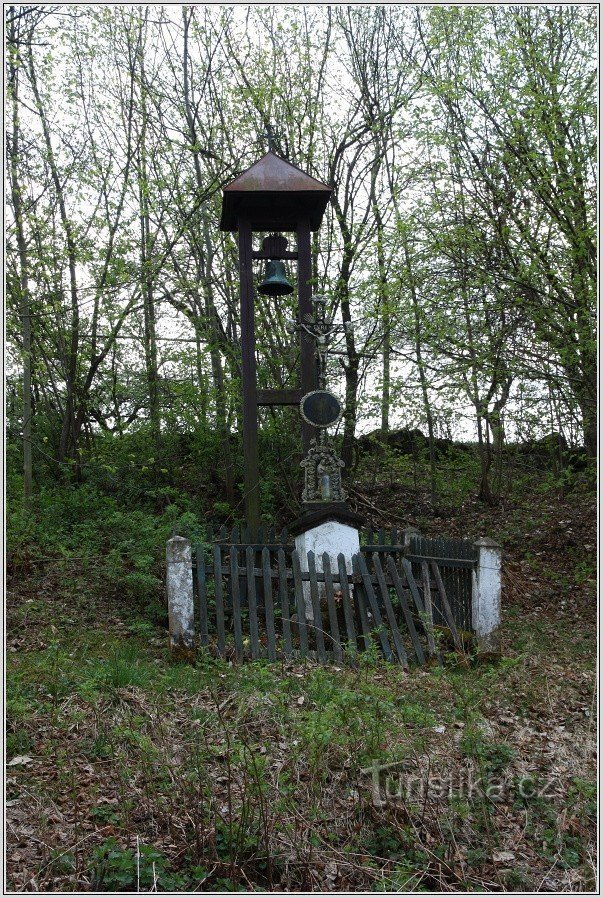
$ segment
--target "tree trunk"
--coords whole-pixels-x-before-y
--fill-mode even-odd
[[[430,490],[432,507],[437,504],[436,469],[434,441],[434,428],[433,417],[429,395],[429,390],[423,357],[420,309],[416,287],[413,277],[407,240],[405,238],[403,244],[406,268],[413,309],[414,327],[415,357],[416,357],[424,408],[427,422],[430,472]]]
[[[204,256],[201,251],[197,260],[197,269],[204,287],[205,305],[204,313],[212,335],[209,341],[209,348],[215,396],[217,429],[221,437],[226,495],[229,503],[234,504],[234,469],[230,441],[230,431],[228,423],[227,393],[225,386],[224,372],[220,348],[219,322],[211,279],[212,275],[213,252],[208,217],[203,215],[203,230]],[[189,71],[190,59],[188,44],[189,30],[194,10],[182,7],[183,27],[183,56],[182,61],[185,114],[190,144],[192,148],[196,184],[199,192],[204,192],[203,177],[200,161],[200,149],[195,120],[196,112],[193,108]]]
[[[390,428],[389,418],[390,410],[390,386],[391,382],[390,371],[391,345],[391,316],[388,303],[389,303],[385,262],[383,221],[378,205],[374,200],[373,210],[377,228],[378,293],[378,299],[381,316],[382,334],[382,383],[381,406],[381,433],[384,435],[388,433]]]
[[[59,445],[58,460],[62,462],[75,457],[76,453],[78,436],[75,431],[75,411],[77,387],[77,372],[79,349],[79,299],[76,268],[77,250],[71,222],[67,213],[64,183],[59,172],[51,139],[50,129],[39,90],[31,44],[28,49],[28,64],[30,81],[43,133],[49,167],[56,194],[61,223],[65,237],[69,274],[71,309],[71,317],[69,343],[63,363],[66,388],[66,397]]]
[[[583,434],[584,444],[587,455],[590,459],[597,459],[598,436],[597,419],[597,410],[593,403],[588,400],[582,403],[581,408],[583,424]]]
[[[597,459],[598,437],[598,407],[597,403],[598,393],[596,349],[591,352],[588,348],[582,355],[582,365],[584,386],[579,395],[579,403],[582,419],[584,444],[587,455],[590,459]]]
[[[138,46],[139,80],[141,107],[141,127],[139,151],[139,169],[138,173],[141,240],[141,283],[143,295],[144,337],[145,359],[149,398],[149,413],[151,429],[158,448],[161,430],[155,306],[153,265],[152,256],[154,243],[150,228],[149,189],[147,159],[147,132],[148,114],[146,98],[146,86],[142,29],[143,22],[141,13],[140,22],[140,34]]]
[[[12,110],[12,134],[8,138],[11,178],[11,193],[15,222],[19,262],[19,284],[20,314],[22,325],[23,384],[22,391],[23,421],[23,460],[24,498],[26,506],[30,506],[31,502],[33,481],[32,464],[32,426],[31,355],[31,329],[28,256],[24,230],[22,200],[18,169],[19,153],[18,80],[19,62],[17,56],[18,52],[16,39],[15,8],[12,6],[10,31],[8,36],[10,60],[9,79],[11,86]]]
[[[349,285],[354,250],[351,232],[343,214],[338,198],[334,194],[333,203],[344,243],[343,255],[337,287],[342,318],[345,328],[345,337],[347,362],[342,362],[345,375],[345,396],[344,425],[341,454],[347,473],[354,467],[354,443],[357,414],[357,396],[359,380],[359,366],[360,358],[356,348],[351,315]]]
[[[343,364],[345,375],[345,399],[344,426],[341,455],[345,467],[348,472],[352,469],[354,460],[354,441],[357,416],[357,396],[359,380],[359,355],[355,346],[354,336],[351,327],[347,327],[345,336],[347,355],[347,362]],[[341,313],[344,324],[351,324],[351,314],[349,296],[349,259],[344,255],[340,281],[340,295]]]
[[[489,441],[487,437],[484,439],[483,427],[484,419],[478,410],[477,415],[478,440],[480,463],[480,482],[478,496],[479,500],[490,506],[495,504],[492,494],[489,479],[489,473],[492,460]]]

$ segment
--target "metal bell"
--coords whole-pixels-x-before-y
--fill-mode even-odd
[[[287,279],[284,264],[281,260],[269,260],[266,265],[265,277],[258,289],[259,293],[266,296],[277,296],[286,295],[292,293],[294,289]]]

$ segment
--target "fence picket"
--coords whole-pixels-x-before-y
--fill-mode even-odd
[[[208,620],[207,597],[207,589],[204,550],[204,545],[196,545],[196,551],[197,573],[197,580],[199,607],[199,623],[200,645],[204,647],[208,646]]]
[[[389,556],[387,560],[387,565],[394,584],[395,589],[399,599],[405,621],[410,634],[417,661],[421,664],[425,664],[425,657],[423,651],[416,629],[413,618],[408,605],[406,594],[402,580],[399,574],[393,557]]]
[[[431,566],[441,600],[445,619],[452,635],[455,648],[462,654],[464,650],[457,630],[452,612],[447,596],[445,588],[439,568],[436,562],[432,560]]]
[[[465,585],[467,581],[462,575],[460,570],[455,570],[455,581],[453,585],[453,589],[449,599],[455,620],[455,624],[457,623],[456,616],[458,612],[458,626],[463,630],[467,630],[465,623],[465,611],[466,605],[465,600],[466,594]]]
[[[305,614],[305,607],[299,555],[296,549],[291,554],[294,579],[294,585],[296,605],[298,621],[298,626],[300,645],[300,652],[302,657],[306,657],[308,652],[308,638]]]
[[[373,553],[373,564],[379,588],[388,619],[399,661],[405,669],[408,669],[408,657],[399,631],[384,574],[379,557],[378,553]]]
[[[444,539],[438,538],[437,543],[437,550],[436,555],[440,558],[446,557],[446,554],[453,555],[453,550],[449,541],[445,541]],[[441,625],[445,622],[444,610],[441,606],[441,601],[437,605],[433,602],[433,610],[437,610],[438,614],[438,618],[440,618],[437,623]],[[441,600],[441,595],[438,589],[438,598]],[[430,583],[431,581],[431,571],[430,573]],[[436,623],[434,615],[434,623]]]
[[[221,555],[221,547],[216,544],[213,548],[214,570],[214,587],[216,611],[217,647],[220,657],[224,657],[226,648],[225,635],[224,605],[223,596],[221,566],[222,568]]]
[[[313,616],[316,649],[319,661],[326,661],[324,636],[318,591],[318,585],[316,577],[316,565],[314,552],[309,551],[307,555],[308,563],[308,570],[310,577],[310,592]]]
[[[340,588],[342,595],[342,602],[348,642],[348,652],[355,654],[357,650],[356,639],[356,632],[354,624],[354,617],[352,600],[349,587],[345,560],[344,556],[341,552],[337,558]]]
[[[291,657],[299,646],[301,655],[305,657],[311,644],[321,662],[330,657],[342,661],[346,639],[349,651],[371,646],[374,635],[384,656],[407,667],[409,657],[424,663],[426,655],[440,657],[435,633],[440,626],[449,628],[456,651],[464,652],[463,631],[472,629],[472,601],[477,553],[473,544],[466,540],[435,538],[406,534],[395,527],[363,530],[360,556],[352,560],[353,576],[348,575],[343,555],[334,566],[327,553],[322,556],[322,571],[316,571],[318,562],[314,556],[306,572],[301,572],[299,558],[284,527],[278,533],[274,524],[262,524],[252,532],[248,524],[229,526],[204,521],[202,538],[211,543],[211,559],[205,559],[203,544],[196,547],[193,575],[198,608],[195,615],[201,647],[213,642],[220,657],[227,653],[227,614],[232,607],[236,659],[265,657],[265,643],[272,661],[281,647],[285,657]],[[208,578],[214,577],[215,607],[208,599]],[[401,614],[391,593],[392,584],[398,597]],[[415,609],[423,620],[424,633],[418,625]],[[341,615],[336,587],[341,586]],[[300,634],[291,626],[296,615]],[[249,629],[245,620],[249,604]],[[313,624],[314,640],[307,627]],[[410,635],[411,649],[404,627]]]
[[[330,557],[326,551],[322,557],[322,563],[325,580],[325,588],[330,627],[333,649],[334,658],[337,662],[342,660],[342,653],[337,615],[337,610],[335,601]]]
[[[426,562],[422,562],[421,565],[423,585],[423,591],[425,610],[425,623],[427,631],[427,637],[429,654],[434,657],[439,654],[436,648],[434,636],[433,623],[433,615],[431,599],[431,592],[429,570]]]
[[[239,535],[238,531],[239,529],[236,524],[232,529],[230,536],[231,545],[235,545],[239,542],[238,535]],[[242,592],[242,597],[241,594],[241,587],[239,587],[239,599],[243,598],[244,599],[246,595],[246,579],[243,583]],[[237,566],[239,563],[239,554],[236,550]],[[230,596],[232,602],[232,586],[230,586]],[[243,554],[241,553],[241,559]]]
[[[365,650],[369,649],[371,645],[371,629],[367,614],[367,610],[368,600],[365,594],[364,587],[357,583],[354,589],[355,602],[361,627]],[[360,575],[359,566],[359,560],[360,554],[352,556],[352,566],[354,574]]]
[[[290,610],[288,590],[285,553],[281,547],[277,552],[278,568],[279,598],[280,602],[283,637],[284,654],[286,658],[290,658],[292,654],[291,629]]]
[[[270,661],[276,661],[275,622],[272,586],[272,579],[270,563],[270,553],[269,549],[265,547],[262,551],[262,561],[265,615],[267,635],[268,651],[268,656]]]
[[[249,614],[249,623],[252,659],[258,659],[260,656],[260,649],[258,625],[257,602],[254,568],[254,552],[252,547],[248,546],[245,551],[246,560],[247,588],[247,594]]]
[[[425,612],[425,608],[416,584],[411,565],[407,558],[402,558],[402,566],[407,582],[409,589],[417,610],[420,616],[424,616]]]
[[[364,556],[361,553],[358,560],[359,568],[368,600],[383,652],[385,657],[388,661],[392,659],[392,653],[391,649],[377,599]]]
[[[238,562],[236,549],[231,546],[230,551],[231,586],[234,636],[235,644],[235,654],[238,661],[243,661],[243,651],[242,628],[240,598],[239,583]]]

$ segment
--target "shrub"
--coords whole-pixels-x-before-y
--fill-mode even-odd
[[[161,853],[149,846],[141,845],[138,853],[131,849],[122,849],[115,838],[111,837],[93,850],[88,866],[92,876],[92,886],[95,890],[108,892],[123,891],[180,891],[187,885],[184,877],[169,872],[170,863]]]

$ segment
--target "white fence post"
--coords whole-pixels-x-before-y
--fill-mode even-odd
[[[501,568],[502,548],[500,544],[489,538],[480,538],[474,544],[478,551],[477,573],[474,572],[472,596],[472,626],[477,638],[478,652],[499,654],[501,649],[500,640],[501,600]]]
[[[170,647],[175,655],[187,660],[193,659],[195,654],[194,609],[191,541],[183,537],[173,536],[167,543],[166,555],[167,569],[167,589]]]

